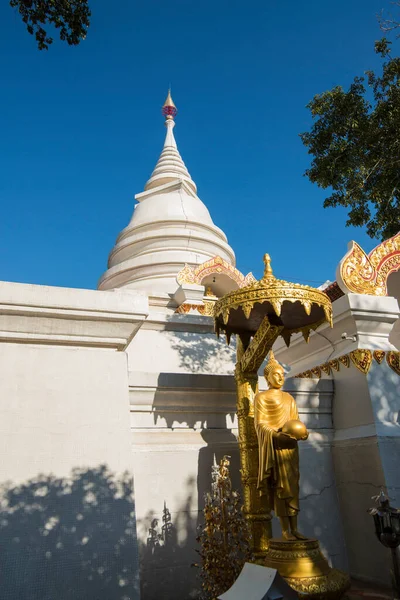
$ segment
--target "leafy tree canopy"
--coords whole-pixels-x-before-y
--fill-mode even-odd
[[[85,38],[87,29],[89,27],[91,14],[87,0],[10,0],[11,7],[17,8],[30,34],[35,35],[39,50],[47,49],[53,43],[53,39],[47,32],[48,27],[54,27],[59,30],[59,35],[61,40],[65,41],[70,45],[78,45],[81,40]]]
[[[385,38],[375,43],[375,51],[383,59],[382,71],[379,75],[371,71],[366,72],[364,77],[355,77],[347,92],[340,86],[315,96],[308,105],[314,120],[310,131],[299,135],[313,157],[312,164],[304,175],[324,189],[329,187],[334,191],[324,200],[324,207],[344,206],[349,209],[347,225],[360,226],[366,225],[368,236],[384,239],[392,236],[400,230],[400,58],[391,56],[391,43]]]

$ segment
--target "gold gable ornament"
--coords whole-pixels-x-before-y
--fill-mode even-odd
[[[246,286],[256,281],[252,273],[249,273],[245,276],[235,267],[225,260],[218,256],[216,256],[201,264],[196,266],[192,266],[185,264],[184,268],[177,274],[177,281],[179,285],[190,284],[194,284],[201,285],[203,281],[207,276],[221,274],[225,275],[236,283],[240,287]]]
[[[337,281],[344,294],[353,293],[368,295],[383,296],[387,296],[387,281],[390,274],[400,269],[400,232],[391,238],[382,242],[377,246],[367,255],[359,245],[353,241],[349,243],[349,250],[339,264],[337,271]]]

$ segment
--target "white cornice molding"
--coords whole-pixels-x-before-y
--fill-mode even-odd
[[[333,329],[326,324],[322,326],[315,332],[311,334],[308,344],[304,342],[303,338],[299,333],[292,337],[290,347],[286,349],[283,340],[279,340],[274,348],[275,355],[279,361],[291,366],[291,374],[301,372],[360,348],[365,349],[397,350],[389,341],[391,331],[400,314],[398,303],[395,297],[380,297],[355,294],[349,294],[342,297],[333,303]],[[341,338],[346,333],[348,338],[355,336],[355,341]]]
[[[75,289],[6,282],[0,282],[0,342],[35,344],[81,346],[100,348],[110,348],[121,351],[125,349],[148,315],[148,299],[144,294],[130,291],[119,291],[103,292],[92,290]]]

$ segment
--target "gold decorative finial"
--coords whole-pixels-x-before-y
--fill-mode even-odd
[[[271,266],[271,260],[270,255],[266,253],[264,256],[263,260],[265,265],[264,274],[263,278],[266,279],[270,278],[274,278],[273,272]]]
[[[162,112],[166,119],[174,119],[177,113],[177,109],[172,99],[171,95],[171,91],[169,88],[167,97],[165,102],[162,108]]]

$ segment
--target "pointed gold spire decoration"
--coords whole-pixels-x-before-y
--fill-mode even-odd
[[[169,88],[167,97],[163,105],[162,110],[163,115],[165,116],[167,120],[170,120],[175,118],[178,111],[172,99],[171,92]]]
[[[271,260],[270,255],[266,253],[263,258],[264,264],[265,266],[263,280],[267,279],[274,278],[272,269],[271,264]]]

